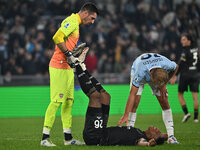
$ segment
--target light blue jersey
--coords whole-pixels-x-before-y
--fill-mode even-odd
[[[132,82],[134,86],[139,87],[140,84],[144,84],[148,82],[151,82],[150,75],[150,70],[153,68],[161,68],[167,71],[168,73],[175,70],[177,66],[177,65],[175,62],[171,61],[167,58],[161,55],[154,53],[147,53],[140,55],[133,63],[131,70],[131,74],[133,77],[133,78]]]

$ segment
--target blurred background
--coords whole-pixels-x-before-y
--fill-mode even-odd
[[[182,33],[187,32],[194,36],[198,45],[200,45],[200,0],[111,0],[93,0],[99,9],[100,13],[94,25],[80,28],[80,40],[87,43],[90,49],[85,62],[89,71],[94,74],[99,80],[105,84],[114,83],[124,84],[129,83],[129,74],[132,63],[139,54],[146,52],[157,52],[165,56],[174,61],[178,61],[181,53],[180,36]],[[62,20],[71,14],[78,12],[81,6],[88,1],[72,0],[0,0],[0,86],[19,85],[49,85],[48,69],[48,65],[51,57],[54,51],[54,44],[52,38],[59,27]]]

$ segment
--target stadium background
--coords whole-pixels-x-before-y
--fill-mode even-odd
[[[97,0],[93,2],[98,6],[100,13],[94,25],[80,28],[80,40],[86,42],[90,49],[85,62],[88,69],[107,89],[111,93],[112,97],[111,114],[121,114],[123,113],[129,89],[129,74],[132,63],[139,54],[146,52],[157,52],[177,62],[180,56],[181,51],[180,38],[181,33],[188,32],[194,36],[198,45],[200,44],[200,1],[190,0],[133,0],[120,0],[116,1],[112,0]],[[43,116],[49,101],[49,87],[48,64],[54,50],[54,46],[52,38],[62,20],[73,12],[77,12],[85,1],[71,0],[42,0],[38,1],[30,0],[1,0],[0,3],[0,97],[0,117],[4,117]],[[151,90],[147,87],[144,94],[139,108],[138,113],[160,113],[161,111],[157,101],[151,95]],[[86,99],[79,87],[76,79],[75,102],[73,109],[73,115],[84,115],[87,103]],[[181,109],[178,102],[177,95],[177,86],[168,85],[170,102],[174,113],[181,113]],[[191,94],[186,99],[189,103],[189,108],[192,113],[192,107]]]

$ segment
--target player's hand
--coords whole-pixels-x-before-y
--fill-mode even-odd
[[[119,121],[118,124],[118,126],[122,126],[123,123],[126,123],[127,126],[128,122],[128,115],[123,115]]]
[[[175,76],[173,76],[170,81],[170,85],[171,83],[172,85],[175,84],[175,83],[177,79],[177,77]]]
[[[155,139],[150,139],[148,143],[148,146],[155,146],[156,144],[156,143]]]

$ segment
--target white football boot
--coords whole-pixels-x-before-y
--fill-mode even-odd
[[[183,117],[182,122],[183,123],[187,122],[187,120],[192,116],[190,115],[192,114],[188,113]]]
[[[52,142],[49,138],[42,140],[40,144],[41,146],[52,147],[57,146],[53,143]]]
[[[85,145],[85,143],[75,139],[73,139],[69,141],[64,141],[64,145]]]
[[[172,135],[169,137],[168,136],[168,141],[166,141],[170,144],[179,144],[179,143],[176,138]]]

